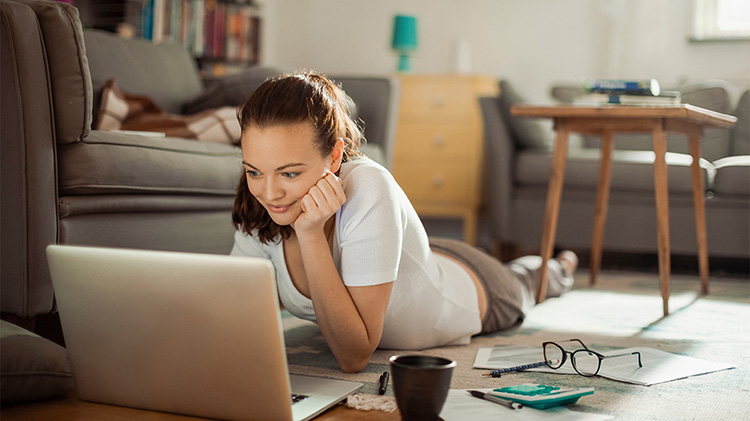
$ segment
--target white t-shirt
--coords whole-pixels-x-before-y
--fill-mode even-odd
[[[468,344],[471,336],[481,330],[476,288],[469,274],[454,261],[431,252],[426,232],[416,212],[401,188],[386,169],[368,158],[361,158],[342,164],[340,176],[347,199],[336,215],[332,251],[333,260],[345,285],[353,287],[375,285],[395,281],[385,317],[383,332],[379,348],[394,349],[421,349],[449,344]],[[282,241],[261,243],[256,236],[237,231],[232,255],[265,257],[271,260],[275,268],[280,299],[285,308],[297,317],[315,321],[315,315],[311,300],[300,293],[293,284],[285,262]]]

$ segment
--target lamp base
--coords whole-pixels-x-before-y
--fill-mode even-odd
[[[398,68],[397,71],[400,72],[407,72],[411,71],[410,56],[406,54],[399,54]]]

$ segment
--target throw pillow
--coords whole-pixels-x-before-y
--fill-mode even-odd
[[[533,119],[512,116],[510,111],[512,106],[516,104],[522,104],[526,101],[519,95],[516,92],[507,81],[503,80],[500,83],[500,108],[505,121],[509,123],[511,133],[514,143],[518,149],[530,149],[551,150],[554,140],[554,133],[551,128],[551,124],[546,124],[541,121]]]
[[[49,398],[65,394],[72,385],[72,374],[66,350],[61,346],[8,322],[0,320],[0,382],[0,401],[4,404],[12,402],[30,401]]]
[[[94,129],[99,130],[122,130],[124,122],[132,116],[143,114],[163,114],[162,109],[155,104],[149,97],[130,95],[121,91],[117,85],[114,79],[109,79],[102,90],[101,101],[96,123]]]
[[[109,79],[102,92],[102,99],[95,129],[100,130],[121,130],[155,132],[163,133],[167,136],[194,139],[204,141],[222,143],[239,144],[241,132],[241,128],[237,119],[235,107],[221,107],[186,116],[167,114],[150,98],[146,96],[137,96],[122,92],[117,86],[114,79]]]
[[[239,106],[263,83],[269,78],[282,73],[274,68],[257,67],[234,75],[226,76],[209,83],[209,87],[201,94],[186,103],[184,112],[188,114],[196,113],[224,106]]]

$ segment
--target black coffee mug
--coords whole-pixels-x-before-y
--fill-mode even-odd
[[[450,387],[453,370],[457,363],[451,360],[439,357],[420,355],[397,355],[390,358],[391,374],[394,393],[399,410],[401,414],[402,420],[438,420]]]

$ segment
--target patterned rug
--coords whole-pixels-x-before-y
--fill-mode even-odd
[[[527,382],[574,387],[594,387],[596,392],[567,407],[573,411],[609,414],[620,420],[750,420],[750,283],[748,279],[711,277],[709,296],[700,296],[700,281],[695,276],[673,275],[671,284],[670,315],[662,318],[662,302],[658,286],[658,274],[641,274],[629,272],[606,272],[601,274],[594,288],[588,287],[588,274],[582,271],[576,274],[576,288],[559,298],[548,300],[534,308],[520,326],[510,331],[473,338],[471,345],[443,347],[416,351],[377,350],[363,372],[352,374],[342,373],[316,325],[283,313],[289,369],[292,373],[364,382],[364,394],[377,394],[377,383],[382,372],[389,371],[388,360],[392,355],[410,353],[441,356],[458,361],[450,387],[455,389],[503,387]],[[601,350],[634,347],[648,347],[682,355],[731,364],[737,368],[649,386],[634,385],[598,377],[528,372],[507,374],[500,378],[483,378],[482,370],[472,369],[477,349],[497,345],[519,345],[540,346],[543,341],[572,339],[579,338],[591,348]],[[389,385],[387,395],[392,396],[392,389]]]

